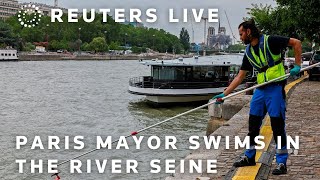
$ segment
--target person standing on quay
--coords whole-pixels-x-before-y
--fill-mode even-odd
[[[295,65],[290,71],[290,75],[294,76],[299,74],[300,70],[302,48],[301,47],[301,43],[298,39],[279,36],[269,36],[261,33],[259,29],[257,28],[253,19],[242,22],[238,27],[240,38],[247,46],[240,71],[236,77],[223,93],[215,96],[211,99],[223,98],[232,92],[245,79],[247,71],[252,71],[253,67],[258,72],[257,77],[257,83],[260,84],[264,83],[281,76],[285,75],[285,69],[283,63],[282,51],[288,46],[292,46],[295,54]],[[284,88],[286,84],[286,80],[285,78],[256,89],[253,96],[250,104],[249,125],[250,149],[247,149],[244,156],[234,163],[234,167],[255,166],[255,158],[256,152],[254,138],[259,135],[260,128],[267,111],[270,117],[273,134],[276,143],[277,145],[277,137],[281,136],[281,149],[276,148],[276,157],[277,167],[271,172],[275,175],[286,174],[287,170],[286,163],[288,156],[286,144],[285,119],[286,104]],[[217,103],[220,103],[217,99]]]

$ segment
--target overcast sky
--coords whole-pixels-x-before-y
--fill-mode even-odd
[[[157,9],[157,15],[158,19],[156,23],[146,23],[142,16],[142,20],[145,26],[149,27],[160,28],[178,36],[182,27],[185,27],[188,31],[190,35],[190,41],[192,41],[192,27],[194,31],[194,38],[195,42],[203,42],[204,36],[204,22],[196,23],[192,20],[190,14],[188,17],[190,22],[186,23],[181,22],[177,23],[169,23],[169,9],[174,9],[175,16],[180,17],[180,21],[182,21],[182,9],[186,8],[189,9],[195,8],[196,9],[202,8],[206,10],[216,8],[219,10],[218,17],[219,15],[221,27],[222,26],[226,27],[227,33],[231,36],[231,32],[224,10],[227,14],[230,22],[231,28],[237,39],[239,40],[238,30],[237,27],[242,22],[243,18],[248,16],[246,8],[250,8],[252,3],[257,4],[268,4],[276,7],[276,2],[273,0],[58,0],[58,5],[65,8],[90,9],[92,8],[97,9],[111,9],[111,11],[116,8],[123,8],[127,11],[131,8],[137,8],[141,10],[143,15],[146,9],[151,8]],[[50,5],[54,5],[54,0],[18,0],[21,2],[36,2]],[[211,26],[215,27],[217,34],[218,23],[207,23],[207,27]]]

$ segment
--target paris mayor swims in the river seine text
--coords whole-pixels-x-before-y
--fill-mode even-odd
[[[132,136],[132,139],[126,139],[129,138],[125,136],[115,137],[109,136],[105,137],[99,136],[95,136],[95,143],[96,149],[102,149],[106,150],[110,149],[121,150],[129,150],[131,149],[140,150],[142,146],[148,147],[151,150],[178,150],[176,145],[178,140],[175,136],[166,136],[161,138],[157,136],[151,136],[147,137],[143,136]],[[62,137],[54,136],[48,136],[43,139],[43,137],[37,136],[32,138],[24,136],[16,136],[15,147],[16,145],[16,150],[21,151],[28,149],[35,150],[55,150],[66,151],[71,149],[74,150],[78,150],[79,154],[83,151],[81,151],[85,146],[85,136],[76,136],[72,137],[66,136]],[[100,173],[104,173],[107,169],[111,169],[111,173],[139,173],[137,169],[139,165],[138,161],[133,159],[90,159],[80,158],[78,159],[71,159],[69,162],[70,173],[92,173],[96,172]],[[178,171],[181,173],[187,172],[192,173],[201,173],[204,169],[208,173],[217,173],[217,159],[207,159],[205,164],[201,159],[197,160],[193,159],[183,160],[184,159],[178,160],[170,159],[162,160],[154,158],[149,162],[150,168],[150,173],[158,173],[162,172],[169,173],[175,173]],[[189,143],[189,149],[194,150],[198,149],[202,146],[207,149],[219,149],[219,147],[225,149],[230,149],[230,145],[236,149],[243,148],[250,149],[250,140],[248,135],[242,139],[238,136],[231,137],[227,136],[190,136],[187,142],[181,142],[184,143]],[[58,173],[58,169],[59,160],[55,159],[32,159],[32,157],[27,157],[31,159],[16,159],[17,168],[19,173],[25,173],[27,168],[32,173]],[[295,136],[294,139],[287,135],[287,149],[299,149],[299,136]],[[255,139],[255,148],[259,150],[265,148],[264,136],[257,136]],[[281,147],[281,137],[278,137],[278,143],[277,147]],[[220,147],[220,143],[224,145],[224,147]],[[132,143],[128,143],[128,140],[133,141]],[[176,168],[179,164],[181,168]]]

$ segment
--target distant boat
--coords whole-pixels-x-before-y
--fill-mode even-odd
[[[17,50],[13,49],[0,49],[0,61],[17,61],[18,59]]]
[[[150,61],[139,61],[144,65],[151,66],[151,76],[134,77],[129,80],[129,92],[133,94],[145,95],[147,100],[156,103],[172,103],[183,102],[206,101],[210,99],[215,94],[223,92],[224,90],[237,74],[240,68],[242,57],[238,56],[230,56],[229,57],[221,56],[209,57],[211,56],[201,57],[197,60],[193,58],[186,58],[181,61],[180,59],[176,60]],[[221,61],[224,59],[228,61],[233,61],[228,63]],[[240,88],[244,87],[243,83]]]

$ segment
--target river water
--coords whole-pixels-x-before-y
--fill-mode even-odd
[[[150,67],[143,66],[136,61],[50,61],[32,62],[24,61],[20,62],[0,62],[0,179],[53,179],[47,172],[47,159],[64,161],[95,148],[96,144],[96,136],[106,137],[111,135],[114,141],[121,136],[129,135],[132,131],[141,129],[193,108],[195,106],[158,108],[149,107],[144,100],[143,96],[132,95],[127,92],[129,78],[137,76],[149,75]],[[82,164],[82,174],[70,172],[68,163],[59,167],[62,180],[95,179],[163,179],[168,175],[163,168],[159,173],[151,174],[149,162],[155,159],[161,160],[161,167],[164,168],[164,159],[174,159],[178,161],[190,153],[188,139],[192,135],[204,136],[208,119],[209,119],[206,108],[196,112],[163,124],[140,134],[144,139],[141,144],[141,149],[136,149],[132,140],[128,137],[129,149],[105,149],[99,150],[80,158]],[[146,139],[154,135],[160,137],[162,143],[160,148],[156,150],[149,150]],[[164,150],[164,137],[169,135],[177,137],[176,150]],[[30,173],[30,161],[35,159],[37,164],[39,159],[43,159],[43,173]],[[125,162],[130,159],[138,162],[138,173],[126,173]],[[122,160],[122,174],[111,173],[111,162],[114,158]],[[48,149],[48,136],[56,136],[60,137],[59,149]],[[99,174],[94,160],[100,160],[107,159],[106,172]],[[73,140],[74,136],[83,136],[84,149],[75,150]],[[21,149],[16,149],[16,136],[26,136],[28,141]],[[35,136],[40,136],[44,149],[31,149]],[[18,165],[15,161],[21,159],[26,161],[23,168],[23,173],[18,173]],[[92,173],[86,173],[86,163],[88,159],[92,161]],[[65,149],[65,136],[70,136],[70,149]]]

